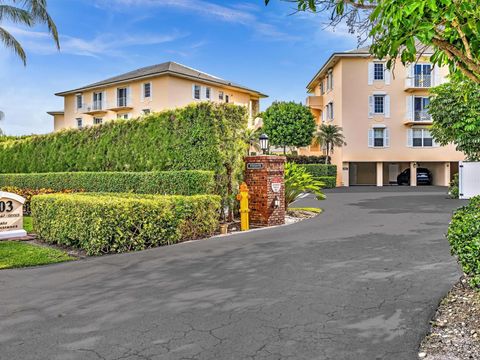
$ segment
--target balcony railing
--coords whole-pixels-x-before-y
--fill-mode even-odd
[[[406,85],[407,88],[429,88],[433,86],[433,79],[431,74],[418,74],[407,78]]]
[[[90,104],[86,103],[83,104],[81,108],[78,109],[79,112],[87,113],[96,112],[106,111],[107,107],[105,102],[103,101],[95,101]]]
[[[120,97],[118,98],[117,99],[117,107],[121,108],[122,107],[126,107],[130,106],[130,99],[127,97]]]
[[[429,110],[415,110],[414,113],[414,121],[431,121],[431,116],[428,111]]]

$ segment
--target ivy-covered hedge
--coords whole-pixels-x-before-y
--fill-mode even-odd
[[[470,285],[480,287],[480,196],[471,199],[468,205],[462,207],[455,212],[452,219],[448,230],[447,237],[451,247],[452,254],[456,255],[465,273],[471,277]]]
[[[305,168],[307,172],[311,174],[314,177],[333,176],[337,177],[337,166],[335,165],[319,164],[302,164],[301,166]]]
[[[215,190],[215,177],[212,171],[193,170],[187,171],[141,172],[78,172],[15,174],[0,174],[0,188],[13,186],[18,188],[31,190],[48,189],[56,191],[72,190],[77,191],[81,190],[89,192],[113,192],[124,193],[128,192],[152,194],[181,195],[212,194]]]
[[[336,186],[336,176],[321,176],[319,177],[315,177],[315,180],[322,181],[320,182],[324,183],[324,187],[322,188],[335,188]]]
[[[216,172],[218,192],[224,193],[227,185],[229,174],[240,174],[242,167],[242,158],[245,153],[246,145],[241,139],[247,125],[247,111],[245,107],[231,104],[219,104],[211,102],[203,102],[182,108],[156,113],[146,117],[132,120],[117,120],[79,130],[71,129],[45,135],[33,136],[0,142],[0,173],[29,173],[95,171],[154,171],[177,170],[210,170]]]
[[[316,156],[296,155],[286,155],[287,159],[288,162],[292,162],[298,164],[325,164],[325,160],[326,156]]]
[[[172,244],[191,239],[196,239],[213,234],[218,228],[218,212],[220,208],[221,197],[214,195],[176,196],[93,193],[37,195],[32,198],[32,214],[35,231],[40,238],[49,243],[69,246],[85,250],[90,255],[135,251],[158,246]]]

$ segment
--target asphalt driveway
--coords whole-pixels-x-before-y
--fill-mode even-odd
[[[428,329],[428,322],[441,298],[459,277],[459,271],[443,236],[453,209],[463,202],[445,198],[445,189],[426,188],[358,188],[331,192],[321,205],[326,211],[319,217],[290,226],[183,244],[136,253],[103,257],[33,269],[0,271],[0,359],[11,360],[46,359],[322,359],[415,359],[420,341]],[[303,199],[302,204],[317,204],[314,199]]]

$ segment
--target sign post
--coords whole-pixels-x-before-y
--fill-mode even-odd
[[[24,198],[16,194],[0,191],[0,239],[9,239],[25,237],[27,234],[23,227],[23,205],[25,202]]]

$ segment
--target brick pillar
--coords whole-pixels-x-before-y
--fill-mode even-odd
[[[285,223],[285,209],[284,166],[287,158],[280,156],[261,155],[263,156],[249,156],[245,158],[245,182],[247,183],[249,190],[250,223],[253,225],[266,226],[280,225]],[[275,208],[275,198],[278,198],[279,206]]]

